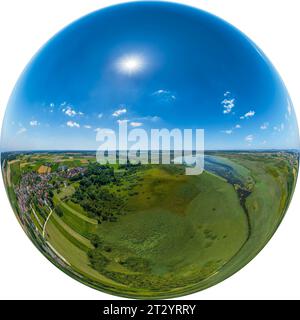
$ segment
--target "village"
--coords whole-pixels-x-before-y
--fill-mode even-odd
[[[42,206],[51,204],[51,198],[53,194],[53,190],[60,186],[61,182],[62,183],[66,184],[66,180],[83,173],[86,171],[86,168],[80,167],[69,168],[66,166],[60,166],[57,171],[51,172],[51,166],[42,165],[36,172],[32,172],[24,173],[21,177],[20,184],[15,187],[15,193],[17,197],[18,203],[20,209],[23,214],[27,212],[30,208],[30,203],[33,195],[37,201],[38,205]]]

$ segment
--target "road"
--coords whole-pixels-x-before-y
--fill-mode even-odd
[[[45,232],[47,223],[51,216],[53,212],[53,208],[52,210],[48,205],[48,207],[50,210],[50,212],[47,218],[43,227],[43,230],[42,235],[44,239],[45,237]]]

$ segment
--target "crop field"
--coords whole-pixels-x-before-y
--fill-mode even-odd
[[[278,227],[289,205],[298,173],[298,153],[291,151],[255,152],[220,151],[207,153],[205,157],[205,171],[199,176],[186,176],[184,165],[173,164],[167,165],[101,165],[96,163],[94,153],[70,152],[17,153],[6,154],[2,161],[2,167],[5,184],[13,209],[24,229],[38,248],[57,266],[78,280],[91,286],[112,293],[135,298],[164,298],[190,293],[210,286],[231,275],[251,260],[264,246]]]

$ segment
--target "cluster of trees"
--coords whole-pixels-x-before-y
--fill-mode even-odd
[[[97,163],[90,163],[88,167],[86,172],[83,177],[80,181],[80,186],[84,187],[88,187],[91,185],[95,185],[99,186],[106,185],[108,184],[116,181],[113,168],[107,165],[101,165]]]
[[[133,172],[137,171],[137,169],[138,169],[143,165],[140,162],[136,164],[131,164],[128,160],[126,164],[119,164],[119,169],[124,169],[128,171]]]
[[[151,270],[149,261],[143,258],[135,256],[129,256],[125,261],[121,262],[122,265],[131,271],[136,272],[144,272],[142,273],[149,272]]]
[[[94,247],[94,249],[89,250],[87,254],[92,267],[96,270],[100,272],[103,272],[105,267],[109,263],[109,259],[107,258],[103,255],[103,251],[107,252],[111,252],[112,248],[104,244],[103,240],[102,240],[98,235],[94,234],[90,236],[90,240],[92,244]]]
[[[36,195],[33,195],[32,200],[33,206],[35,210],[39,215],[45,219],[47,218],[47,214],[46,213],[41,207],[39,203],[38,199]]]
[[[76,203],[80,204],[88,213],[92,217],[97,219],[100,224],[103,221],[110,221],[112,222],[117,221],[117,215],[123,214],[124,206],[125,204],[123,199],[111,191],[107,186],[111,183],[115,183],[117,179],[116,179],[113,168],[107,165],[101,165],[97,163],[89,164],[89,165],[84,177],[80,181],[79,186],[73,195],[72,200]]]
[[[88,257],[91,264],[93,268],[102,273],[106,272],[105,268],[109,262],[109,258],[105,257],[105,252],[108,253],[112,251],[112,247],[105,244],[103,240],[98,234],[93,234],[90,236],[90,240],[94,248],[88,251]],[[125,259],[121,261],[120,260],[120,264],[129,270],[133,272],[140,272],[145,273],[151,270],[149,261],[141,257],[134,256],[130,256]]]
[[[102,254],[101,250],[95,249],[91,249],[93,250],[89,250],[87,254],[92,267],[96,270],[100,272],[103,272],[103,270],[107,265],[109,262],[109,260]]]
[[[58,216],[61,217],[62,217],[64,213],[60,206],[58,205],[55,206],[55,211]]]

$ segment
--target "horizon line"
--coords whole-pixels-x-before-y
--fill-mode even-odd
[[[1,155],[2,153],[27,152],[96,152],[99,150],[93,149],[30,149],[26,150],[0,150]],[[300,149],[294,148],[254,148],[252,149],[209,149],[203,150],[204,154],[205,152],[218,151],[284,151],[296,151],[300,152]],[[186,151],[191,152],[197,151],[195,149],[189,150],[181,150],[171,149],[167,150],[157,149],[144,149],[128,150],[130,149],[124,150],[117,149],[115,150],[108,150],[108,152],[131,151],[149,152],[150,151],[171,151],[182,152]]]

